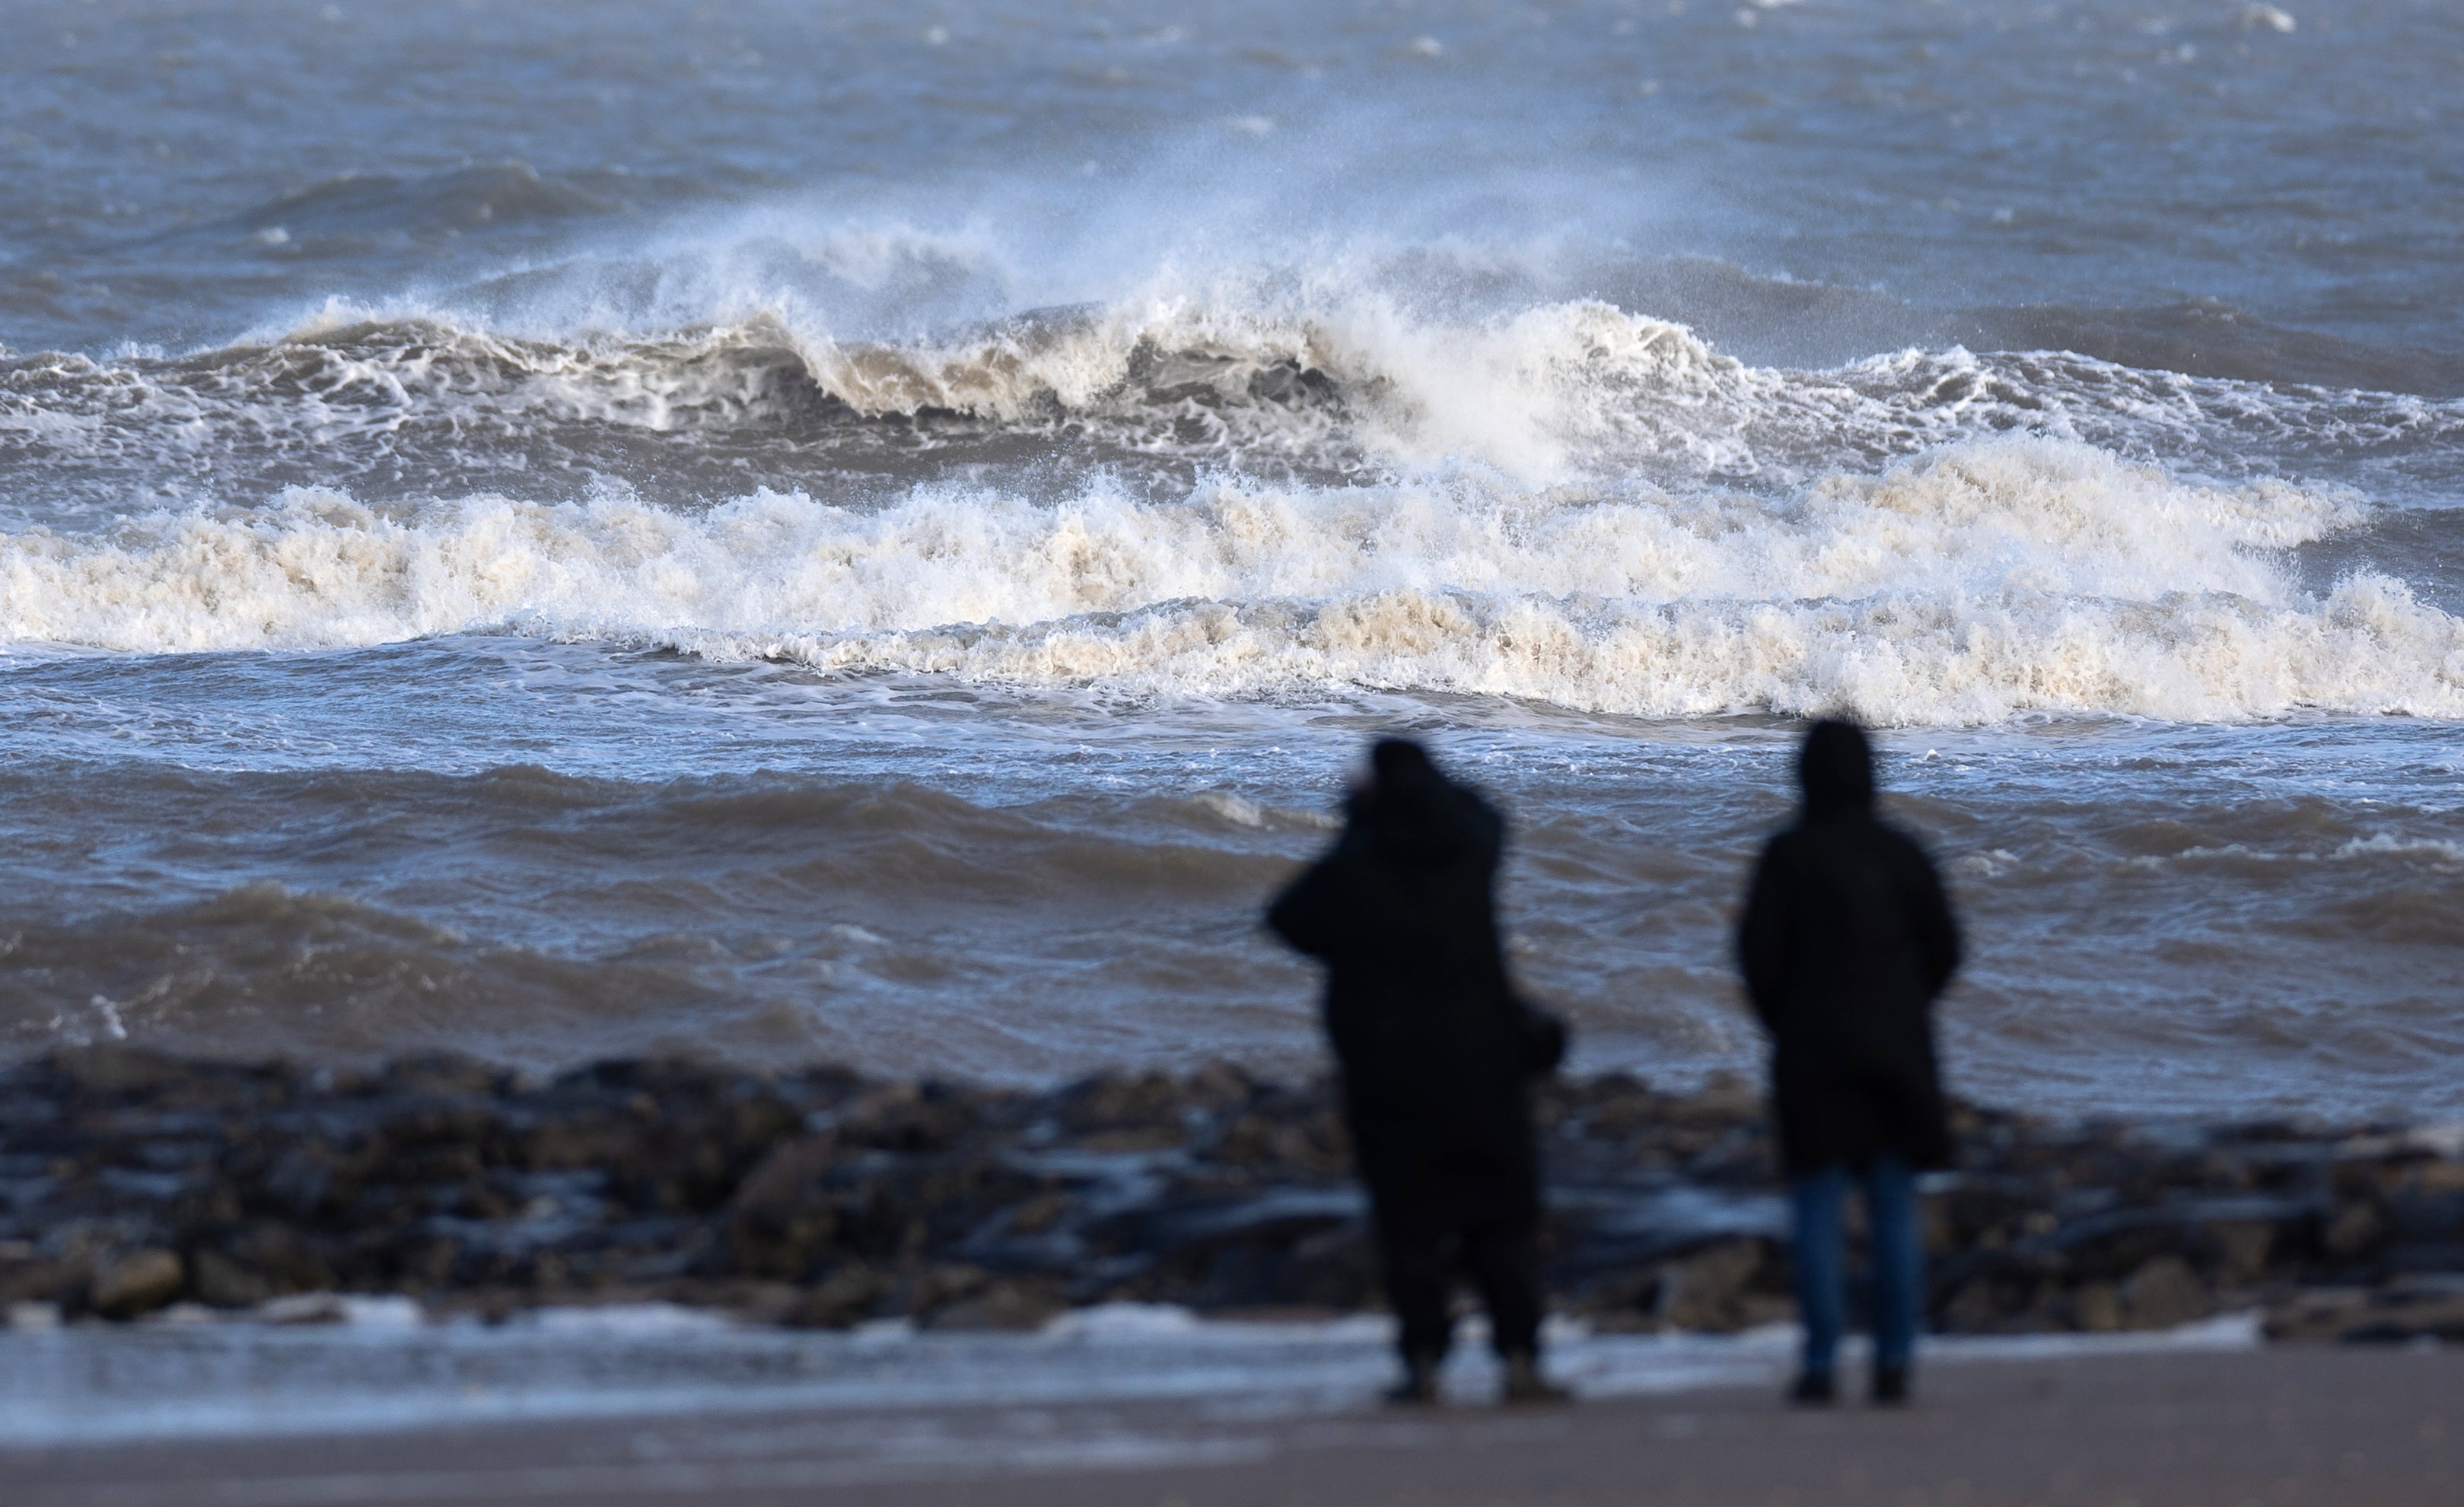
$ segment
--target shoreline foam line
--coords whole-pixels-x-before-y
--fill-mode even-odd
[[[107,1329],[85,1327],[0,1331],[0,1367],[14,1379],[0,1390],[0,1449],[165,1439],[397,1431],[471,1423],[588,1419],[686,1413],[1051,1406],[1110,1401],[1242,1402],[1250,1409],[1329,1413],[1372,1406],[1392,1366],[1389,1326],[1383,1317],[1356,1316],[1317,1321],[1209,1320],[1171,1306],[1118,1304],[1067,1313],[1033,1334],[935,1334],[895,1320],[846,1334],[785,1334],[662,1304],[541,1310],[499,1325],[413,1320],[396,1303],[335,1323],[301,1327],[243,1318]],[[1561,1318],[1549,1330],[1551,1367],[1589,1398],[1778,1384],[1795,1356],[1795,1326],[1772,1325],[1732,1336],[1600,1334]],[[1943,1336],[1926,1342],[1928,1365],[2254,1348],[2262,1342],[2256,1314],[2233,1314],[2159,1331],[2105,1335]],[[1447,1383],[1458,1399],[1482,1399],[1493,1386],[1477,1321],[1465,1323]]]

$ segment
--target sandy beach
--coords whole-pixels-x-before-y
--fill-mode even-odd
[[[2261,1351],[1947,1362],[1931,1367],[1913,1409],[1789,1411],[1767,1387],[1726,1387],[1524,1411],[1463,1404],[1434,1412],[1281,1410],[1265,1402],[1040,1402],[1032,1406],[882,1408],[496,1424],[285,1439],[230,1438],[0,1452],[14,1507],[200,1507],[204,1504],[480,1503],[1002,1503],[1006,1507],[1250,1507],[1254,1504],[2451,1504],[2464,1488],[2464,1355],[2454,1351],[2281,1346]]]

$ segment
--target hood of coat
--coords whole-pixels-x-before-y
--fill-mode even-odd
[[[1405,739],[1385,739],[1373,750],[1374,783],[1354,795],[1350,813],[1374,848],[1385,861],[1406,866],[1435,866],[1492,854],[1499,839],[1497,819],[1476,795],[1445,777],[1434,765],[1422,746]]]
[[[1804,799],[1804,818],[1810,821],[1836,816],[1870,812],[1874,797],[1873,758],[1869,742],[1861,727],[1844,720],[1827,719],[1816,723],[1806,736],[1798,758],[1798,774]]]

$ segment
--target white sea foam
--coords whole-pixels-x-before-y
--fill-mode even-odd
[[[1377,1393],[1391,1368],[1392,1321],[1371,1314],[1326,1321],[1225,1321],[1158,1305],[1114,1304],[1072,1311],[1027,1336],[919,1331],[904,1321],[880,1321],[845,1335],[794,1334],[656,1308],[544,1311],[502,1324],[354,1322],[278,1334],[255,1323],[209,1321],[140,1334],[99,1325],[0,1335],[0,1441],[19,1446],[214,1435],[270,1437],[416,1428],[466,1422],[803,1410],[798,1435],[809,1443],[833,1416],[895,1409],[1109,1403],[1133,1398],[1237,1405],[1249,1418],[1352,1410]],[[1661,1395],[1711,1387],[1777,1386],[1800,1342],[1793,1325],[1766,1325],[1734,1335],[1599,1333],[1559,1317],[1547,1327],[1552,1369],[1586,1397]],[[2169,1330],[2094,1335],[1950,1336],[1928,1342],[1932,1362],[1979,1364],[2075,1357],[2246,1350],[2260,1343],[2258,1315],[2236,1313]],[[1495,1384],[1477,1318],[1465,1323],[1446,1384],[1457,1396],[1482,1395]],[[888,1456],[914,1442],[894,1431],[872,1442]],[[1843,1360],[1860,1360],[1864,1342],[1851,1338]]]
[[[2331,860],[2342,861],[2389,857],[2422,861],[2442,868],[2464,864],[2464,846],[2449,841],[2431,839],[2404,839],[2388,833],[2377,833],[2368,838],[2349,840],[2328,855]]]
[[[1661,455],[1709,470],[1750,470],[1758,464],[1749,424],[1859,429],[1865,444],[1910,426],[1906,405],[1802,375],[1750,367],[1715,352],[1684,327],[1591,300],[1553,303],[1489,319],[1428,319],[1374,292],[1339,287],[1298,299],[1245,286],[1197,297],[1169,286],[1115,302],[967,324],[944,335],[890,341],[848,338],[789,300],[649,338],[524,339],[417,307],[374,309],[336,300],[202,381],[185,372],[176,387],[83,363],[113,411],[158,409],[160,419],[213,419],[227,401],[245,404],[262,426],[311,423],[322,432],[481,406],[491,426],[576,420],[667,431],[705,421],[776,416],[778,398],[759,382],[763,359],[790,359],[818,390],[868,417],[955,411],[1015,427],[1095,421],[1098,432],[1161,445],[1160,420],[1190,418],[1198,398],[1208,428],[1254,448],[1330,459],[1353,445],[1406,467],[1469,459],[1534,484],[1589,474],[1601,462]],[[1252,382],[1276,369],[1318,374],[1342,393],[1340,412],[1253,402]],[[1947,413],[1948,438],[1966,420]]]
[[[1483,317],[1433,316],[1347,273],[1297,290],[1238,277],[1190,288],[1167,279],[1115,301],[953,323],[936,336],[860,337],[792,299],[708,299],[715,315],[635,335],[592,325],[582,309],[535,335],[467,311],[334,303],[254,342],[173,362],[43,358],[0,380],[0,451],[30,460],[116,458],[182,470],[200,450],[315,448],[326,467],[345,462],[337,446],[391,445],[407,426],[442,426],[412,448],[425,465],[518,450],[566,424],[657,431],[801,424],[799,382],[870,418],[952,411],[1025,432],[1081,433],[1160,453],[1197,449],[1220,458],[1416,468],[1455,460],[1478,463],[1532,485],[1646,473],[1661,481],[1754,475],[1803,485],[1852,457],[1882,457],[2012,430],[2199,456],[2221,469],[2256,450],[2338,447],[2411,450],[2464,433],[2464,405],[2383,394],[2305,392],[2118,366],[2080,356],[1902,351],[1820,373],[1751,366],[1718,352],[1683,326],[1591,299],[1547,303]],[[1312,394],[1293,387],[1302,373],[1324,385]]]
[[[1164,279],[1114,301],[949,324],[939,334],[861,339],[789,298],[747,307],[709,295],[719,319],[643,333],[591,327],[583,309],[533,335],[465,311],[333,304],[264,341],[179,359],[46,356],[0,367],[0,459],[14,478],[0,516],[56,523],[126,516],[132,496],[254,500],[302,473],[364,496],[451,497],[544,472],[562,494],[576,475],[623,474],[658,496],[706,496],[719,475],[788,489],[816,474],[868,489],[886,476],[975,475],[1034,453],[1080,470],[1102,464],[1150,501],[1184,488],[1193,463],[1249,485],[1297,475],[1430,491],[1467,469],[1522,493],[1571,488],[1619,498],[1655,487],[1717,513],[1731,488],[1816,503],[1894,460],[2013,434],[2064,440],[2222,477],[2252,477],[2322,449],[2387,458],[2387,496],[2435,495],[2464,426],[2464,403],[2300,389],[2133,370],[2074,355],[1901,351],[1821,372],[1750,366],[1721,353],[1682,326],[1589,299],[1543,303],[1488,316],[1439,315],[1381,289],[1371,274],[1336,268],[1298,289],[1255,276],[1187,285]],[[2185,490],[2133,483],[2095,527],[2135,528],[2125,513],[2145,505],[2158,533]],[[864,248],[835,249],[848,278]]]
[[[781,657],[833,670],[911,672],[1155,694],[1276,696],[1343,686],[1468,691],[1640,714],[1850,707],[1881,721],[1963,723],[2035,709],[2229,720],[2309,708],[2464,716],[2464,625],[2384,577],[2354,576],[2321,599],[2299,592],[2268,554],[2356,522],[2352,501],[2275,484],[2233,490],[2189,486],[2075,443],[2009,439],[1955,446],[1876,476],[1832,476],[1782,506],[1746,495],[1524,489],[1483,470],[1375,487],[1282,488],[1219,481],[1167,505],[1099,486],[1057,505],[944,484],[867,512],[770,491],[695,513],[620,497],[555,507],[487,498],[385,513],[330,491],[296,489],[263,511],[154,515],[99,537],[29,533],[0,539],[0,640],[143,652],[335,647],[480,628],[658,644],[715,658]]]
[[[1257,804],[1233,793],[1219,791],[1203,791],[1192,797],[1194,803],[1235,825],[1255,828],[1265,826],[1265,814]]]
[[[2237,865],[2288,865],[2359,862],[2391,859],[2425,863],[2434,868],[2451,869],[2464,864],[2464,844],[2438,839],[2404,839],[2385,832],[2365,838],[2349,839],[2332,849],[2261,848],[2239,842],[2217,845],[2195,845],[2168,854],[2137,856],[2124,861],[2126,867],[2162,868],[2172,865],[2222,863]],[[1980,861],[1965,860],[1962,863],[1972,864]]]

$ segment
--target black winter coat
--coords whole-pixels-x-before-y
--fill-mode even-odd
[[[1750,1001],[1772,1040],[1771,1084],[1784,1165],[1793,1175],[1837,1166],[1860,1167],[1878,1152],[1895,1152],[1922,1168],[1947,1165],[1950,1143],[1933,1040],[1931,1006],[1960,960],[1959,935],[1935,868],[1918,844],[1859,804],[1811,810],[1799,824],[1771,840],[1755,871],[1737,940]]]
[[[1537,1166],[1527,1083],[1533,1069],[1532,1020],[1510,989],[1500,948],[1491,888],[1503,846],[1504,821],[1488,804],[1421,762],[1353,799],[1348,826],[1335,847],[1282,893],[1266,921],[1292,947],[1328,964],[1323,1017],[1339,1065],[1346,1116],[1362,1176],[1382,1210],[1414,1209],[1455,1219],[1521,1219],[1538,1214]]]

